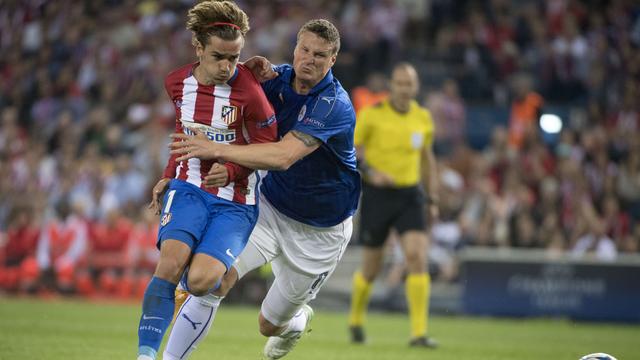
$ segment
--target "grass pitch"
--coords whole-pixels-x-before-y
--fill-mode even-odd
[[[348,341],[346,314],[316,311],[312,331],[286,359],[324,360],[341,359],[398,359],[407,360],[420,359],[443,360],[477,359],[486,360],[518,360],[561,359],[576,360],[582,355],[594,352],[607,352],[622,360],[640,359],[640,325],[579,323],[552,319],[510,319],[455,317],[432,317],[430,324],[431,332],[442,346],[436,350],[408,348],[408,321],[403,315],[370,314],[367,326],[368,344],[361,346],[351,345]],[[70,300],[41,301],[29,299],[0,298],[0,360],[16,359],[61,360],[85,359],[98,360],[135,359],[137,346],[137,328],[140,311],[139,304],[92,303]],[[205,341],[191,358],[196,360],[259,359],[265,339],[257,331],[257,309],[222,305],[213,329]]]

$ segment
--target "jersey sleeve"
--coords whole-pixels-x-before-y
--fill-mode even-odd
[[[254,98],[247,103],[245,111],[245,128],[249,136],[249,143],[263,143],[276,141],[277,137],[277,124],[274,109],[267,99],[263,91],[257,86],[256,86]]]
[[[320,95],[315,101],[312,101],[302,108],[298,116],[298,120],[293,129],[315,137],[325,143],[333,136],[340,133],[353,126],[355,122],[355,113],[350,102],[346,103],[342,100],[335,97],[324,96]]]
[[[433,143],[435,130],[435,125],[431,115],[430,111],[425,109],[424,113],[424,117],[426,125],[426,128],[424,138],[424,147],[427,148],[431,147]]]
[[[169,76],[165,78],[165,89],[168,95],[174,106],[176,113],[176,118],[175,133],[183,133],[182,125],[178,118],[178,109],[176,105],[175,98],[172,89],[172,84]],[[178,156],[177,154],[172,154],[169,158],[166,166],[163,173],[163,178],[176,178],[176,160]]]
[[[355,128],[354,139],[354,143],[356,146],[360,146],[364,145],[369,135],[369,124],[368,117],[369,113],[368,109],[363,109],[358,113]]]
[[[250,174],[254,171],[254,169],[248,168],[232,162],[227,162],[223,164],[227,169],[228,175],[228,179],[224,186],[227,186],[231,182],[235,182],[239,180],[248,178]]]

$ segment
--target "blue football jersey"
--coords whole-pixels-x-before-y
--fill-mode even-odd
[[[360,176],[357,170],[354,142],[355,112],[347,93],[333,76],[331,71],[306,95],[299,95],[292,89],[291,82],[294,69],[289,65],[281,65],[274,68],[280,76],[263,84],[263,88],[270,102],[274,107],[278,124],[278,134],[280,138],[293,129],[312,136],[322,141],[321,146],[312,153],[295,163],[286,171],[270,171],[263,181],[261,189],[266,197],[278,211],[291,218],[311,226],[326,227],[338,224],[354,213],[357,207],[360,191]]]

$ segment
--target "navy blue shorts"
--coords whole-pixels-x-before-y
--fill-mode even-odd
[[[258,218],[258,206],[240,204],[220,198],[184,181],[173,179],[170,183],[163,200],[158,239],[158,248],[162,241],[169,239],[181,241],[188,245],[192,250],[192,254],[201,253],[209,255],[223,262],[228,270],[245,246]]]

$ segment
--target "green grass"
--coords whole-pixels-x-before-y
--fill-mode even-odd
[[[308,337],[304,338],[288,359],[322,360],[343,359],[397,359],[408,360],[419,359],[442,360],[477,359],[487,360],[566,359],[577,360],[579,356],[592,352],[607,352],[622,360],[640,359],[640,327],[628,325],[581,323],[548,319],[532,320],[456,317],[432,317],[430,325],[433,334],[442,346],[436,350],[413,349],[407,348],[408,326],[406,316],[370,314],[367,327],[369,343],[363,346],[355,346],[347,343],[346,314],[321,311],[317,311],[313,324],[314,330]],[[100,304],[65,300],[45,301],[0,298],[0,359],[72,360],[77,359],[106,360],[135,359],[139,305],[133,304]],[[222,306],[212,332],[191,358],[197,360],[258,359],[265,339],[257,333],[257,308]]]

